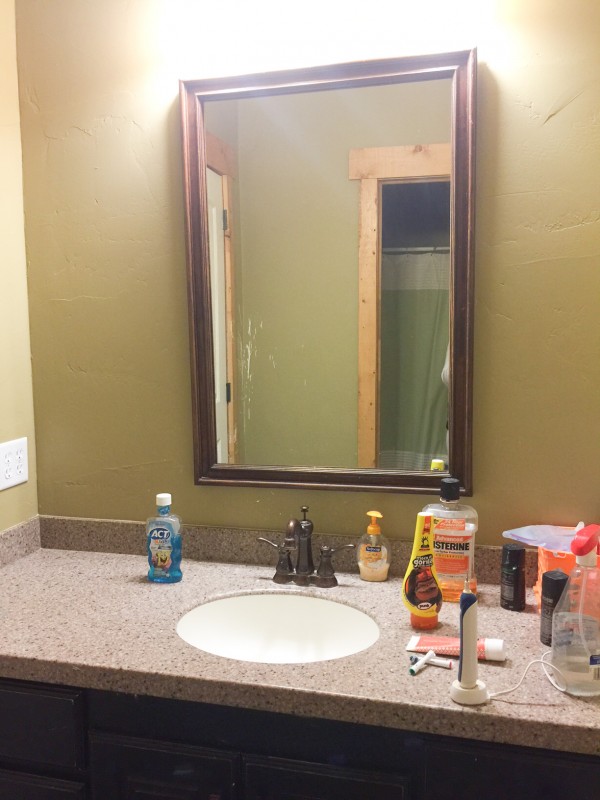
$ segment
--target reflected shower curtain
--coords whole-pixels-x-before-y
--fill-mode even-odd
[[[450,258],[448,250],[419,249],[407,251],[383,252],[381,269],[380,433],[378,467],[385,469],[396,469],[412,471],[429,470],[432,458],[442,458],[448,462],[447,431],[448,409],[448,389],[442,378],[449,338],[449,294]]]

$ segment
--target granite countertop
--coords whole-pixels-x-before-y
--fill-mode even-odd
[[[40,549],[2,567],[0,631],[0,676],[188,700],[367,724],[413,731],[600,755],[600,698],[580,699],[560,693],[548,682],[539,663],[532,666],[519,689],[476,708],[456,705],[449,697],[449,687],[458,671],[429,667],[413,677],[408,674],[408,654],[404,648],[413,632],[400,597],[401,582],[398,577],[383,583],[364,582],[355,574],[339,574],[340,586],[325,590],[278,586],[270,580],[273,568],[186,560],[183,582],[170,585],[151,584],[145,578],[147,563],[143,556]],[[308,593],[334,599],[369,612],[380,626],[380,639],[367,650],[344,659],[300,665],[272,665],[240,662],[204,653],[183,642],[175,632],[180,615],[210,598],[253,591]],[[539,620],[530,594],[526,611],[517,614],[499,608],[499,586],[482,585],[479,597],[479,635],[506,640],[507,662],[480,662],[479,676],[493,693],[517,685],[528,663],[546,650],[539,642]],[[447,603],[441,608],[439,634],[458,636],[458,605]]]

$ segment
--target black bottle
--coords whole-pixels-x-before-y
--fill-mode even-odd
[[[540,641],[549,647],[552,643],[552,622],[554,610],[561,596],[568,579],[568,575],[558,569],[543,572],[541,588],[540,631]]]
[[[521,611],[525,608],[525,547],[520,544],[505,544],[502,549],[501,584],[501,607],[508,610]]]

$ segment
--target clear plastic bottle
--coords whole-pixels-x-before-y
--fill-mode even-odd
[[[460,482],[457,478],[448,477],[441,480],[440,502],[426,505],[422,511],[433,516],[434,562],[444,601],[459,602],[466,579],[471,590],[475,595],[477,591],[477,582],[474,569],[474,557],[475,537],[478,527],[478,516],[476,510],[468,505],[460,503]]]
[[[600,570],[597,565],[600,533],[600,525],[589,525],[579,531],[571,543],[571,550],[576,556],[576,565],[569,575],[568,581],[554,612],[552,623],[552,644],[551,663],[560,670],[561,675],[553,676],[558,685],[564,680],[567,693],[578,696],[600,696]]]
[[[174,583],[182,580],[181,563],[182,553],[181,518],[175,514],[171,513],[171,495],[167,493],[161,493],[156,496],[157,513],[155,517],[148,518],[146,526],[148,561],[149,565],[148,580],[159,583]]]
[[[382,535],[378,520],[383,518],[379,511],[370,511],[366,514],[372,519],[365,534],[361,537],[357,550],[357,560],[361,579],[369,581],[383,581],[387,580],[391,556],[390,546],[386,538]]]

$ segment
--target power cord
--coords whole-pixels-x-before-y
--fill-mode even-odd
[[[542,654],[542,656],[529,662],[517,684],[510,688],[489,694],[490,699],[494,699],[502,695],[508,694],[513,692],[519,688],[523,682],[530,668],[535,664],[542,664],[543,670],[551,684],[558,690],[562,692],[566,692],[566,682],[564,674],[561,670],[550,662],[546,661],[545,657],[551,654],[550,649]],[[560,675],[564,682],[563,686],[559,685],[553,676],[549,673],[548,668],[554,671]]]

